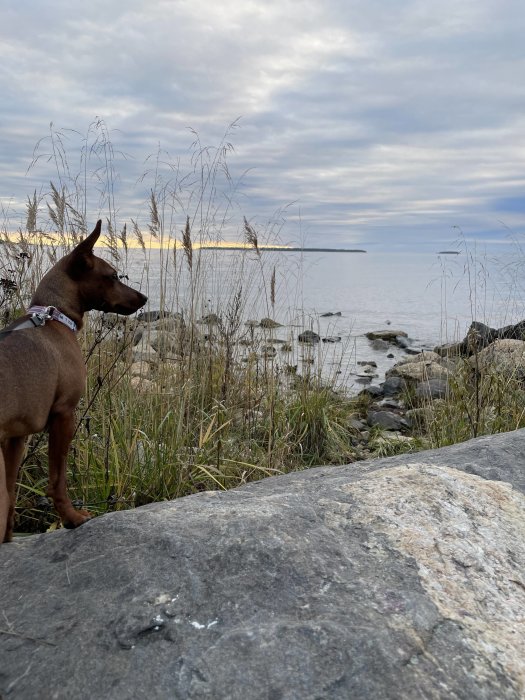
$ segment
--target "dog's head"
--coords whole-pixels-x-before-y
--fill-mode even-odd
[[[70,254],[63,259],[66,273],[78,285],[78,296],[83,311],[96,310],[128,315],[136,311],[146,303],[147,297],[140,292],[130,287],[122,282],[117,271],[106,261],[94,255],[93,248],[101,233],[102,220],[99,220],[92,233],[76,246]]]

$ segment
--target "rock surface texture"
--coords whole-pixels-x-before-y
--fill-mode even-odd
[[[59,531],[0,546],[0,697],[38,699],[102,698],[279,699],[516,699],[525,697],[525,431],[517,431],[434,451],[337,467],[323,467],[258,482],[226,493],[208,493],[101,517],[74,531]]]

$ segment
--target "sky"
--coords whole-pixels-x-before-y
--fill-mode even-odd
[[[151,189],[157,191],[164,220],[177,232],[189,215],[194,226],[208,226],[230,241],[241,238],[244,215],[266,241],[316,246],[391,249],[455,248],[461,240],[489,246],[503,245],[525,230],[525,4],[522,0],[195,0],[45,0],[2,0],[0,7],[0,225],[12,229],[24,224],[26,199],[36,190],[44,220],[51,182],[87,193],[83,205],[89,221],[109,214],[117,227],[132,219],[146,227]]]

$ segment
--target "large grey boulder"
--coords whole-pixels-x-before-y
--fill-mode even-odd
[[[502,339],[495,341],[486,347],[477,354],[469,358],[470,365],[482,374],[492,374],[507,379],[512,378],[523,379],[525,375],[525,341],[514,339]]]
[[[313,700],[318,699],[519,699],[525,694],[525,431],[517,431],[434,451],[337,467],[323,467],[269,479],[224,493],[207,493],[97,518],[75,531],[62,530],[0,546],[0,695],[3,699],[148,698]]]

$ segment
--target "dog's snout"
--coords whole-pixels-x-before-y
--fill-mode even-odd
[[[138,292],[140,303],[140,307],[144,306],[148,299],[149,298],[140,292]]]

